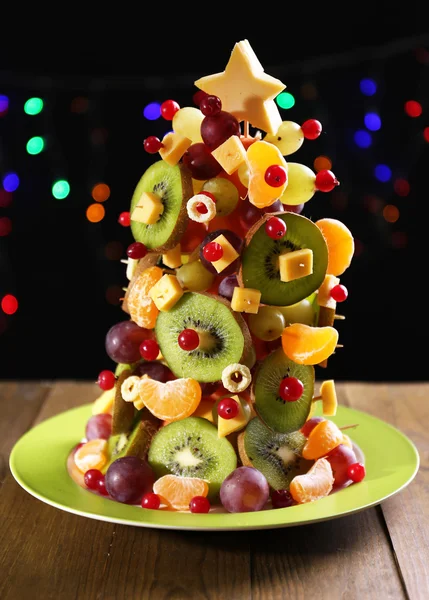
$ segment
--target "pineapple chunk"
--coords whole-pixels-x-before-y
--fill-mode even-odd
[[[150,289],[149,294],[156,306],[161,311],[167,311],[171,309],[182,296],[184,292],[176,276],[169,274],[164,274],[158,282]]]
[[[222,167],[226,173],[230,175],[236,171],[246,160],[246,151],[241,141],[237,135],[232,135],[224,142],[214,150],[212,152],[213,156]]]
[[[180,267],[182,264],[181,246],[179,242],[175,247],[169,250],[164,254],[162,254],[162,262],[168,267],[174,269]]]
[[[284,282],[289,282],[296,279],[307,276],[313,273],[313,251],[308,248],[287,252],[279,256],[279,261],[280,279]]]
[[[131,220],[140,222],[149,225],[155,224],[159,219],[164,210],[164,206],[158,194],[151,192],[143,192],[131,215]]]
[[[322,408],[324,416],[335,416],[336,414],[338,404],[335,386],[334,380],[327,380],[321,383],[320,392],[322,399]]]
[[[335,276],[327,273],[323,282],[318,291],[317,296],[317,301],[318,305],[324,307],[335,310],[337,304],[335,300],[331,297],[330,293],[333,287],[339,284],[340,279]]]
[[[258,289],[235,287],[233,291],[233,295],[231,301],[231,307],[234,311],[254,314],[258,313],[260,303],[261,293]]]
[[[218,437],[221,438],[225,437],[231,433],[243,429],[247,424],[250,418],[250,410],[245,411],[239,398],[237,395],[229,396],[238,403],[239,411],[235,418],[229,419],[225,419],[219,416],[218,417]]]
[[[162,159],[170,165],[175,166],[192,143],[190,139],[176,132],[169,132],[163,137],[162,141],[163,147],[160,148],[159,153]]]
[[[215,242],[221,245],[223,250],[223,254],[222,258],[218,260],[211,263],[219,274],[221,272],[228,266],[240,255],[238,253],[224,235],[220,235],[211,241]]]
[[[102,392],[100,396],[93,402],[92,407],[92,414],[111,413],[115,396],[116,391],[114,386],[113,388]]]

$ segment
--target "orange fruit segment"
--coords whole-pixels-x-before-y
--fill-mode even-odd
[[[327,273],[336,276],[343,274],[346,269],[350,266],[355,250],[354,238],[351,232],[341,221],[330,218],[324,218],[315,222],[316,226],[320,229],[328,247],[328,262]]]
[[[332,469],[328,460],[324,458],[319,458],[313,465],[307,473],[295,476],[290,483],[290,492],[294,500],[300,504],[315,501],[327,496],[331,491],[333,486],[334,480]]]
[[[160,280],[163,275],[163,270],[159,267],[155,266],[151,266],[141,272],[137,276],[130,289],[127,299],[128,310],[132,320],[138,325],[143,328],[150,329],[154,328],[159,311],[149,294],[150,289]]]
[[[337,446],[342,443],[344,439],[344,435],[337,425],[330,420],[326,419],[317,424],[310,433],[306,443],[302,451],[302,456],[306,459],[311,460],[315,460],[327,455],[332,450]]]
[[[268,185],[265,180],[265,173],[268,168],[273,165],[279,165],[283,167],[287,170],[287,164],[283,156],[278,148],[272,144],[262,141],[256,141],[250,145],[247,151],[247,163],[249,171],[248,200],[254,205],[259,208],[267,207],[274,203],[283,193],[287,186],[287,178],[283,185],[276,187]]]
[[[338,332],[333,326],[315,327],[300,323],[295,323],[285,328],[282,334],[282,348],[286,355],[297,364],[312,365],[318,364],[329,357],[335,350],[338,340]]]
[[[189,504],[192,498],[196,496],[207,496],[209,489],[208,483],[204,480],[199,478],[178,476],[171,474],[167,474],[156,480],[153,486],[153,492],[160,496],[162,502],[174,510],[189,510]]]
[[[96,469],[100,470],[107,462],[107,440],[103,439],[93,439],[83,444],[74,454],[74,461],[79,470],[83,473],[91,469]]]
[[[189,416],[195,412],[201,400],[202,393],[200,384],[195,380],[191,378],[180,378],[164,383],[148,378],[142,378],[139,383],[139,398],[146,407],[153,415],[161,420],[170,422],[179,420]]]

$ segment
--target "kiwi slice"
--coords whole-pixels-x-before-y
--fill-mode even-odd
[[[156,337],[162,354],[169,367],[176,377],[191,377],[202,383],[221,380],[223,369],[233,363],[241,362],[242,356],[247,354],[251,341],[249,330],[243,317],[231,309],[229,301],[218,296],[205,293],[191,292],[185,292],[180,300],[168,311],[159,313],[155,328]],[[195,351],[183,351],[178,344],[178,336],[184,329],[195,329],[200,337],[200,345]]]
[[[157,478],[167,474],[189,477],[196,477],[206,480],[209,485],[209,496],[212,500],[217,497],[223,480],[237,467],[237,455],[231,443],[225,438],[219,438],[216,427],[206,419],[199,417],[188,417],[179,421],[173,422],[161,428],[152,439],[148,454],[148,461]]]
[[[253,391],[255,403],[255,409],[257,413],[267,426],[275,432],[282,433],[289,433],[300,429],[305,422],[310,412],[314,389],[315,371],[313,366],[296,364],[285,355],[282,348],[278,348],[266,357],[257,370],[255,374]],[[282,379],[289,376],[295,377],[303,383],[304,389],[302,396],[295,402],[285,402],[279,395],[279,387]]]
[[[241,287],[260,289],[261,293],[261,303],[278,306],[285,306],[297,303],[318,289],[323,282],[328,267],[328,251],[326,242],[319,228],[309,218],[288,211],[275,213],[267,213],[249,230],[245,240],[245,248],[242,253],[238,279]],[[313,251],[313,273],[309,275],[287,282],[280,281],[278,262],[278,256],[287,251],[293,251],[308,248]],[[271,216],[276,216],[285,222],[287,229],[285,236],[277,240],[272,239],[265,233],[265,223]]]
[[[122,370],[117,378],[115,386],[115,396],[112,411],[112,436],[123,434],[128,434],[132,426],[135,416],[135,408],[133,402],[127,402],[122,398],[121,388],[122,384],[132,373],[131,369],[127,368]]]
[[[193,196],[193,189],[191,173],[182,163],[172,166],[161,159],[148,167],[138,183],[132,196],[130,214],[132,215],[135,208],[144,192],[153,192],[159,196],[164,206],[163,212],[155,224],[149,225],[136,221],[131,220],[131,230],[135,240],[142,243],[149,249],[163,252],[174,247],[180,240],[186,229],[188,220],[186,206],[187,201]]]
[[[288,489],[293,477],[308,471],[313,463],[301,457],[302,451],[307,439],[301,432],[295,431],[285,434],[273,433],[257,418],[253,418],[248,424],[238,441],[239,455],[243,464],[254,467],[264,474],[270,486],[275,490]]]

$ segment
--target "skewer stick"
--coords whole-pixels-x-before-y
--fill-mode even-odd
[[[339,429],[342,431],[352,428],[355,428],[359,426],[358,422],[357,424],[354,424],[341,427]]]
[[[345,320],[346,317],[342,315],[336,314],[334,316],[334,320]]]
[[[342,348],[345,346],[342,344],[338,344],[337,343],[336,348]]]
[[[243,129],[243,133],[244,137],[249,137],[249,123],[246,119],[244,122]]]

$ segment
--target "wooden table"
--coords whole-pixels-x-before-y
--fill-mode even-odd
[[[318,599],[377,600],[409,598],[427,600],[429,594],[429,384],[347,383],[337,382],[339,402],[377,416],[399,428],[415,443],[420,453],[421,467],[415,479],[406,489],[379,505],[357,514],[321,523],[284,529],[240,532],[186,532],[140,528],[107,523],[70,514],[43,503],[25,492],[15,481],[9,472],[8,459],[12,446],[24,432],[46,418],[73,407],[93,401],[100,391],[94,383],[50,382],[0,382],[0,512],[2,525],[0,536],[0,599],[5,600],[47,599],[178,600],[211,599],[234,600]]]

